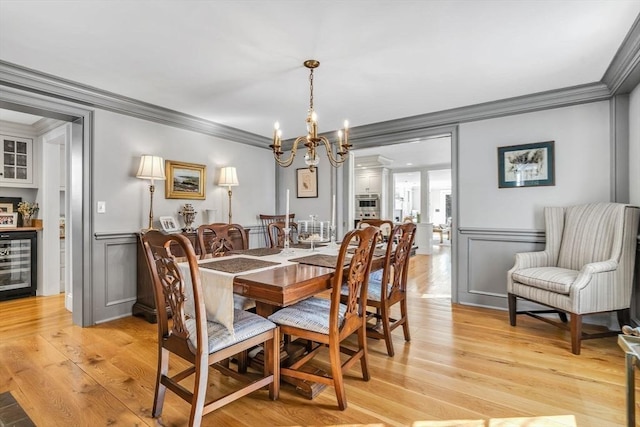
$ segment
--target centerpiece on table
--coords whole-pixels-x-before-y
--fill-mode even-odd
[[[38,203],[20,202],[18,205],[18,211],[22,217],[22,227],[32,227],[32,219],[36,216],[39,209]]]

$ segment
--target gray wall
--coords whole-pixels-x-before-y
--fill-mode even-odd
[[[233,221],[252,228],[250,239],[254,246],[262,243],[257,226],[259,213],[272,213],[275,208],[275,171],[269,151],[243,144],[233,143],[216,137],[102,110],[96,110],[94,118],[94,149],[92,214],[94,218],[94,240],[92,244],[93,282],[93,319],[96,323],[131,314],[131,308],[136,298],[136,239],[134,233],[147,226],[149,211],[149,181],[135,178],[141,154],[159,155],[165,159],[206,165],[206,200],[166,199],[164,181],[157,181],[153,207],[156,228],[158,216],[171,215],[184,225],[178,213],[185,203],[191,203],[197,212],[194,227],[208,220],[203,209],[217,209],[216,221],[227,222],[228,200],[227,189],[217,186],[219,170],[221,166],[236,166],[240,186],[233,187]],[[97,201],[106,201],[106,214],[97,214],[95,208]]]
[[[458,262],[458,301],[462,303],[496,307],[506,307],[506,272],[513,264],[515,253],[543,248],[544,228],[543,207],[555,205],[562,206],[597,201],[610,201],[610,174],[609,101],[597,102],[461,124],[459,130],[459,217],[457,247]],[[539,142],[555,140],[555,186],[515,188],[498,188],[498,174],[497,147]]]

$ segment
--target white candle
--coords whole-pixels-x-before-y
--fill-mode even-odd
[[[320,240],[323,240],[323,221],[320,221]]]
[[[285,224],[285,228],[289,229],[289,189],[287,189],[286,192],[286,205]]]
[[[336,201],[335,194],[333,194],[332,203],[332,208],[331,225],[333,229],[335,227],[336,213]]]

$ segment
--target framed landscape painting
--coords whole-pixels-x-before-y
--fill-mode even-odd
[[[195,199],[204,200],[206,197],[205,189],[206,177],[206,166],[204,165],[166,160],[165,165],[167,176],[165,183],[165,198],[172,199]]]
[[[555,186],[554,158],[554,141],[518,145],[498,147],[498,166],[499,188],[505,188],[539,186]]]

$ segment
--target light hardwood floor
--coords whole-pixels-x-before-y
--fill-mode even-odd
[[[519,317],[517,328],[509,326],[507,312],[451,304],[449,299],[436,297],[449,287],[449,248],[434,246],[436,252],[431,256],[417,256],[412,259],[409,304],[412,341],[405,344],[400,328],[394,332],[395,358],[387,357],[384,342],[369,340],[371,381],[363,382],[357,365],[346,379],[348,409],[338,411],[333,389],[329,388],[311,401],[299,396],[289,385],[283,385],[279,401],[269,401],[266,391],[259,391],[204,417],[203,425],[254,426],[334,425],[425,426],[425,421],[448,420],[487,420],[495,418],[573,415],[578,426],[619,426],[625,424],[624,356],[614,337],[584,342],[581,356],[570,353],[569,334],[533,319]],[[37,426],[143,426],[185,426],[189,407],[169,392],[161,420],[150,418],[156,369],[156,327],[140,318],[129,317],[87,328],[73,326],[62,296],[17,299],[0,303],[0,392],[11,391]],[[462,425],[461,421],[446,425]]]

